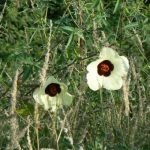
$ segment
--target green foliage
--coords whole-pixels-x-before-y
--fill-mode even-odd
[[[5,11],[0,15],[0,98],[0,133],[1,131],[0,148],[5,149],[10,145],[11,137],[11,128],[10,119],[13,117],[10,112],[12,84],[14,80],[15,73],[18,67],[20,72],[18,82],[17,97],[16,116],[19,122],[20,132],[29,125],[30,127],[30,136],[33,149],[37,149],[37,140],[36,127],[34,117],[34,108],[35,102],[32,96],[34,89],[39,86],[40,77],[40,73],[45,60],[45,55],[47,51],[49,35],[50,19],[52,22],[52,36],[50,44],[50,60],[48,68],[47,76],[53,75],[68,85],[70,93],[74,95],[74,102],[70,108],[64,108],[64,111],[60,110],[55,115],[49,112],[45,112],[41,106],[39,109],[39,118],[40,122],[39,137],[40,148],[53,148],[61,150],[70,149],[76,150],[81,146],[87,150],[131,150],[137,149],[146,150],[150,149],[150,145],[149,141],[150,137],[149,133],[150,129],[150,93],[150,20],[150,8],[147,3],[139,0],[135,1],[131,0],[126,1],[120,0],[109,1],[103,0],[88,0],[84,1],[58,0],[35,0],[11,1],[7,0],[6,7],[4,7],[5,1],[0,1],[0,9]],[[130,69],[128,77],[130,82],[127,94],[130,102],[130,116],[126,117],[124,113],[124,94],[122,90],[109,92],[103,89],[95,92],[90,90],[86,83],[86,65],[98,57],[101,47],[106,45],[116,48],[120,55],[128,56],[130,63]],[[27,137],[27,131],[20,140],[20,144],[23,149],[29,149]],[[64,127],[69,130],[67,133],[61,128],[60,121],[64,121]],[[72,136],[73,144],[67,139]],[[106,36],[104,39],[103,32]]]

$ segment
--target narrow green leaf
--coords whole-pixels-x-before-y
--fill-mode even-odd
[[[117,0],[113,13],[114,15],[117,11],[119,6],[120,0]]]
[[[72,35],[71,33],[66,46],[65,49],[69,49],[68,48],[73,38],[73,34],[74,36],[73,32]]]
[[[69,26],[63,26],[62,29],[69,31],[74,32],[74,28]]]
[[[136,23],[131,23],[125,26],[124,29],[129,29],[135,27],[139,26],[138,25],[137,21]]]

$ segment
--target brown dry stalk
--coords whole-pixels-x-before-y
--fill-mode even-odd
[[[140,48],[140,51],[143,57],[146,57],[143,55],[144,51],[143,44],[141,39],[139,35],[135,29],[132,30],[135,36]],[[129,20],[129,24],[132,22],[128,19]]]
[[[82,59],[85,55],[86,57],[87,51],[85,45],[85,40],[83,38],[79,37],[78,40],[78,42],[80,50],[80,55]],[[82,31],[83,29],[83,23],[84,19],[83,21],[84,14],[82,1],[80,0],[78,1],[79,9],[79,26]],[[80,65],[80,69],[83,70],[85,69],[85,61],[81,61]]]
[[[130,79],[126,80],[128,79],[126,79],[123,86],[123,94],[124,98],[125,112],[125,116],[129,116],[130,110],[129,96],[129,91]]]
[[[144,108],[143,104],[144,106],[143,94],[142,96],[142,91],[140,83],[140,80],[141,76],[139,72],[138,74],[138,70],[136,70],[137,67],[135,65],[136,60],[133,58],[131,58],[131,64],[133,77],[136,82],[136,86],[138,91],[139,99],[139,113],[138,111],[139,115],[139,120],[140,118],[142,122],[143,115],[143,111],[144,109],[143,106]]]
[[[98,42],[97,27],[97,24],[95,20],[93,20],[93,33],[94,41]]]
[[[39,146],[39,131],[38,133],[39,126],[39,122],[40,124],[39,119],[39,113],[38,104],[36,101],[34,109],[34,115],[35,127],[37,139],[37,149],[39,150],[40,149]]]
[[[144,52],[144,50],[142,42],[136,30],[134,29],[133,28],[133,33],[134,33],[137,40],[139,44],[141,51]]]
[[[79,42],[81,51],[81,55],[83,50],[84,52],[84,47],[85,43],[83,39],[81,38],[79,38]],[[82,19],[83,16],[83,12],[84,11],[80,10],[80,26],[82,30],[83,18]]]
[[[50,21],[50,28],[49,26],[50,30],[50,31],[48,39],[47,48],[47,52],[45,57],[45,61],[44,62],[43,67],[40,74],[40,81],[41,85],[43,85],[45,81],[46,77],[46,73],[48,69],[48,65],[50,56],[51,45],[51,41],[52,27],[52,21]]]
[[[82,30],[83,18],[83,11],[81,7],[81,6],[80,2],[81,4],[80,0],[79,1],[79,10],[80,8],[79,15],[79,21],[80,27]],[[84,50],[84,40],[81,38],[79,38],[79,44],[81,51],[81,56]]]
[[[130,146],[129,144],[130,148],[130,149],[134,149],[135,137],[136,139],[135,135],[137,131],[138,127],[138,116],[136,116],[133,121],[134,121],[131,127],[129,137],[129,142]]]
[[[64,117],[65,115],[64,120],[64,124],[66,124],[66,129],[69,131],[66,132],[67,136],[70,140],[69,140],[71,145],[73,146],[72,149],[73,150],[75,149],[73,145],[74,140],[73,142],[73,136],[71,130],[71,128],[69,122],[67,118],[69,114],[70,114],[72,110],[71,110],[66,114],[64,110],[65,109],[62,109],[63,113]]]
[[[41,70],[40,76],[40,80],[41,86],[43,85],[46,79],[46,75],[48,68],[49,59],[50,55],[51,40],[52,28],[52,21],[50,21],[50,25],[49,29],[50,29],[48,40],[47,47],[47,52],[45,58],[45,60],[43,66]],[[39,129],[38,131],[40,122],[39,117],[39,111],[38,104],[36,101],[34,111],[34,116],[35,126],[37,138],[37,150],[40,150],[39,141]]]
[[[28,120],[27,133],[27,138],[29,150],[33,150],[30,136],[30,118],[28,116]]]
[[[67,118],[70,114],[72,111],[71,109],[68,113],[65,113],[64,109],[62,109],[63,115],[64,115],[64,119],[62,120],[60,120],[61,128],[61,129],[58,136],[57,140],[57,144],[58,144],[62,133],[64,129],[66,130],[65,133],[70,135],[67,135],[71,137],[71,139],[73,139],[70,128],[70,126],[69,122]],[[65,126],[66,126],[66,127],[65,128]]]
[[[19,70],[17,69],[13,83],[11,95],[11,108],[10,113],[12,117],[10,121],[11,125],[11,146],[9,146],[13,149],[14,147],[14,149],[16,148],[20,150],[21,150],[21,148],[19,142],[20,139],[19,134],[19,129],[18,120],[16,116],[16,109],[17,97],[16,99],[17,95],[17,83],[19,75]]]

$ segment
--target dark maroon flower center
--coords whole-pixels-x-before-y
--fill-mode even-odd
[[[60,85],[56,83],[52,83],[48,85],[45,89],[45,93],[52,97],[56,96],[57,93],[58,95],[61,91]]]
[[[114,69],[114,65],[108,60],[106,60],[102,61],[102,62],[98,64],[97,69],[98,74],[101,76],[102,76],[102,75],[107,77],[108,76],[110,75],[112,70]]]

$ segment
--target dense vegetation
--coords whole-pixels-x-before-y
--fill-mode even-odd
[[[91,150],[146,150],[150,149],[150,70],[150,10],[149,1],[135,0],[114,0],[110,1],[104,0],[40,0],[1,0],[0,3],[0,101],[0,149],[24,149],[36,150],[43,148],[52,148],[61,150],[72,149],[76,150],[80,149]],[[98,58],[99,52],[103,46],[108,46],[113,48],[121,55],[128,57],[130,64],[130,69],[125,84],[122,89],[115,91],[109,91],[105,89],[96,92],[89,89],[86,80],[86,66],[92,61]],[[40,85],[40,74],[45,60],[46,52],[50,49],[49,63],[46,77],[53,75],[53,76],[67,85],[70,93],[74,96],[73,104],[69,107],[59,110],[54,114],[49,111],[45,111],[41,106],[35,109],[35,102],[32,95],[35,88]],[[126,101],[129,101],[130,111],[125,114]],[[38,108],[38,126],[37,123],[37,115],[34,110]]]

